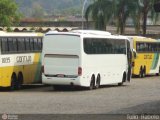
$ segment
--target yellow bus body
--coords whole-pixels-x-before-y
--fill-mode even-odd
[[[159,51],[158,47],[160,46],[160,42],[154,39],[144,37],[134,36],[133,38],[132,36],[133,44],[133,49],[135,49],[137,54],[135,58],[133,58],[133,63],[132,74],[135,75],[139,75],[142,68],[144,70],[146,75],[149,74],[158,74],[160,70],[160,64],[159,55]],[[144,51],[146,52],[140,51],[142,52],[137,51],[137,43],[141,43],[154,44],[156,47],[157,45],[157,51]],[[150,49],[149,47],[148,49]]]
[[[11,53],[3,54],[2,51],[2,40],[5,36],[5,39],[11,38],[15,38],[17,39],[19,37],[25,40],[26,36],[29,39],[37,39],[37,42],[40,38],[42,41],[42,38],[43,34],[35,33],[6,33],[0,32],[0,42],[1,47],[0,52],[0,87],[10,87],[13,74],[15,75],[17,79],[19,79],[19,75],[21,74],[23,78],[23,84],[40,83],[41,81],[41,50],[26,52],[18,53],[20,52],[14,53],[9,54]]]

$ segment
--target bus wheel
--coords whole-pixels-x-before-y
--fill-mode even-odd
[[[12,91],[16,90],[16,86],[17,78],[15,74],[13,74],[11,78],[11,83],[10,90]]]
[[[140,68],[139,73],[139,77],[142,78],[143,78],[143,72],[142,68]]]
[[[132,76],[131,70],[131,67],[128,68],[127,81],[131,82],[130,81]]]
[[[126,73],[123,74],[122,82],[118,83],[118,86],[122,86],[123,84],[126,80]]]
[[[93,75],[91,78],[90,87],[89,85],[89,90],[93,90],[95,87],[95,77]]]
[[[18,76],[18,78],[16,86],[17,89],[21,89],[22,87],[23,81],[23,77],[22,73],[19,73]]]
[[[97,78],[96,82],[96,86],[95,86],[97,90],[100,86],[100,75],[98,75]]]
[[[143,79],[146,75],[146,68],[144,67],[142,74]]]
[[[160,66],[159,69],[158,73],[155,74],[158,76],[160,75]]]

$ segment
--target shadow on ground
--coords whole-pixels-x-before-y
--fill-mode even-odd
[[[156,115],[160,114],[160,101],[151,101],[153,102],[149,102],[142,104],[127,108],[122,109],[115,111],[110,112],[107,114],[158,114]]]
[[[19,90],[15,90],[11,92],[39,92],[37,91],[42,92],[73,92],[86,91],[91,91],[89,88],[76,86],[55,86],[57,87],[53,86],[40,84],[33,84],[29,85],[23,85],[21,89]],[[120,86],[116,85],[105,85],[101,86],[99,87],[101,88],[95,89],[92,90],[93,91],[96,90],[106,89],[113,88],[122,87],[126,87],[129,85],[124,85]],[[8,88],[0,88],[0,92],[10,92],[12,91]]]

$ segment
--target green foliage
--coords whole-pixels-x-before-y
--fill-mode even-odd
[[[13,25],[14,22],[18,22],[20,18],[20,13],[18,13],[17,9],[18,11],[16,3],[12,0],[0,0],[0,26],[5,27],[11,27],[9,26]]]
[[[146,29],[148,14],[151,13],[152,13],[151,17],[152,15],[152,19],[154,19],[153,16],[157,13],[153,13],[153,7],[154,3],[158,1],[159,0],[139,0],[141,3],[141,7],[140,5],[141,9],[140,13],[142,13],[142,21],[143,21],[142,25],[143,35],[146,35],[146,30],[147,28]],[[156,16],[155,19],[156,21]]]
[[[113,7],[111,3],[112,3],[111,1],[107,0],[97,0],[87,8],[85,15],[86,20],[88,21],[90,15],[91,17],[95,22],[95,25],[96,29],[103,30],[107,29],[106,28],[106,26],[110,18],[112,18],[113,14],[112,13],[113,8],[112,10]]]
[[[97,29],[99,29],[104,30],[109,21],[116,21],[117,31],[118,33],[123,34],[124,34],[125,30],[126,22],[128,18],[132,18],[135,28],[136,32],[139,33],[140,33],[141,25],[141,21],[143,22],[142,27],[143,33],[145,36],[146,32],[146,27],[147,19],[149,16],[156,21],[158,17],[156,13],[153,12],[153,5],[157,0],[95,0],[94,3],[89,6],[86,11],[85,16],[87,22],[90,17],[95,21],[95,25]]]
[[[32,9],[33,9],[32,13],[32,17],[40,19],[44,17],[45,13],[45,12],[43,8],[39,3],[35,2],[32,4]]]
[[[33,7],[35,3],[39,6],[40,5],[43,9],[42,13],[43,12],[49,15],[60,15],[58,14],[66,15],[66,14],[70,15],[81,14],[81,0],[16,0],[16,1],[18,5],[19,3],[20,9],[24,14],[25,15],[31,17],[29,16],[33,16],[34,11],[35,13],[35,8]]]

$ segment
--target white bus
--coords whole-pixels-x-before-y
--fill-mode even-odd
[[[45,34],[43,42],[42,55],[42,83],[55,86],[60,85],[71,85],[87,87],[90,89],[98,88],[102,85],[119,83],[117,84],[122,86],[123,82],[130,81],[131,71],[131,53],[130,42],[128,38],[124,36],[115,35],[111,35],[110,33],[102,31],[90,30],[76,30],[69,32],[49,32]]]

